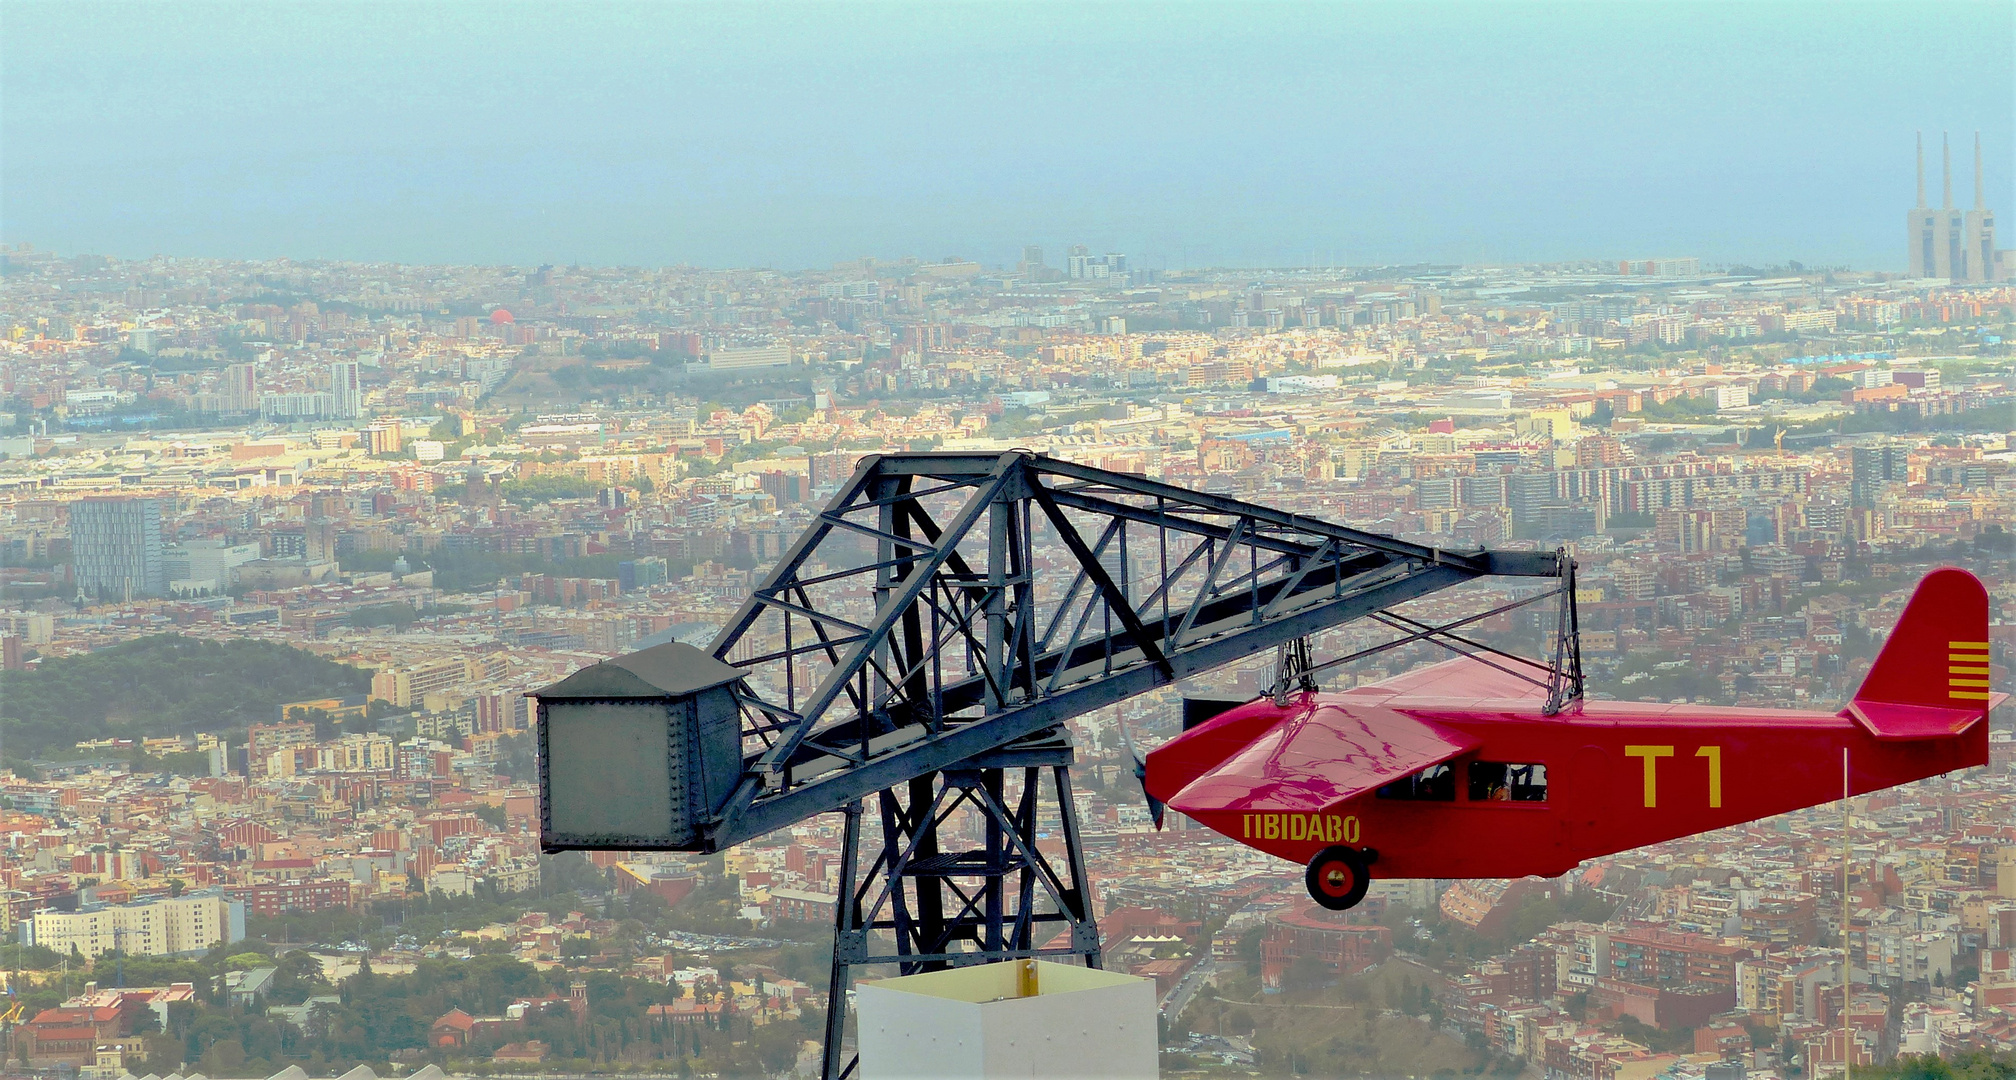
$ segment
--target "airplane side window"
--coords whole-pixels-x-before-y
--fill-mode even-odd
[[[1473,761],[1468,766],[1469,800],[1473,802],[1544,802],[1547,798],[1546,767],[1542,764],[1534,764]]]
[[[1454,801],[1456,788],[1454,770],[1447,763],[1430,766],[1415,774],[1379,787],[1376,791],[1376,797],[1382,799],[1413,801]]]

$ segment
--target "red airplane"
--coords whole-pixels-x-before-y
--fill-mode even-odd
[[[1851,703],[1837,713],[1602,701],[1574,701],[1556,715],[1544,715],[1545,690],[1473,657],[1456,659],[1350,691],[1259,698],[1198,724],[1146,756],[1143,783],[1148,795],[1234,840],[1307,866],[1306,883],[1318,904],[1341,911],[1361,901],[1372,878],[1500,878],[1561,875],[1586,859],[1756,819],[1892,786],[1989,761],[1987,714],[2006,696],[1989,690],[1987,595],[1980,582],[1966,571],[1945,567],[1924,578]]]

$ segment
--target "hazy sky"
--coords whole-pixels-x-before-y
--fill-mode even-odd
[[[1074,241],[1154,266],[1536,260],[1694,254],[1711,261],[1800,261],[1901,269],[1915,129],[1927,131],[1930,197],[1938,201],[1938,132],[1954,132],[1957,204],[1972,205],[1972,131],[1984,134],[1990,199],[2016,246],[2011,162],[2016,92],[2016,4],[1857,3],[1301,4],[867,4],[93,3],[5,0],[0,22],[0,238],[69,252],[467,262],[818,266],[842,258],[958,255],[1012,264],[1024,243],[1041,243],[1054,266]]]

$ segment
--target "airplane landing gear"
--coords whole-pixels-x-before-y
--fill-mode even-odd
[[[1369,848],[1361,850],[1334,844],[1321,850],[1310,862],[1305,875],[1305,883],[1312,898],[1325,909],[1341,911],[1356,906],[1364,897],[1370,884],[1369,865],[1377,860],[1377,851]]]

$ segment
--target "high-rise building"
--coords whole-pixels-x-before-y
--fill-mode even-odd
[[[1937,208],[1926,205],[1922,135],[1918,138],[1916,204],[1907,216],[1907,257],[1912,277],[1944,278],[1957,283],[1983,283],[2004,280],[2016,265],[2007,252],[1996,250],[1993,213],[1986,207],[1980,141],[1977,132],[1975,147],[1975,197],[1973,210],[1962,212],[1953,206],[1950,140],[1942,136],[1942,204]]]
[[[336,550],[340,522],[330,517],[318,516],[309,518],[304,525],[304,559],[310,563],[334,561],[337,557]]]
[[[1488,508],[1503,507],[1507,505],[1506,479],[1502,474],[1459,477],[1459,490],[1462,506],[1468,508]]]
[[[1067,277],[1072,280],[1084,280],[1090,277],[1090,266],[1092,262],[1088,247],[1084,245],[1072,245],[1067,249],[1066,264]]]
[[[250,363],[240,363],[227,366],[218,394],[219,400],[219,411],[227,413],[247,413],[257,411],[259,407],[259,394],[255,366]]]
[[[668,578],[668,570],[665,560],[660,557],[640,557],[618,563],[618,577],[619,589],[625,593],[665,582]]]
[[[397,454],[401,447],[401,425],[397,419],[375,422],[369,425],[364,433],[368,452],[374,455]]]
[[[1853,503],[1858,506],[1873,506],[1877,494],[1886,483],[1909,481],[1908,448],[1900,444],[1885,442],[1873,445],[1853,447],[1851,451],[1851,494]]]
[[[1085,245],[1073,245],[1068,251],[1066,262],[1066,277],[1071,280],[1103,280],[1125,274],[1127,267],[1127,257],[1121,253],[1109,253],[1093,257]]]
[[[1877,483],[1908,480],[1908,447],[1895,443],[1885,442],[1872,445],[1854,447],[1851,452],[1852,481],[1857,484]]]
[[[164,595],[167,581],[162,534],[161,500],[150,498],[104,497],[81,499],[70,508],[70,528],[76,582],[81,592],[107,599]]]
[[[359,364],[354,361],[340,361],[330,364],[331,394],[334,400],[333,413],[337,419],[353,419],[362,415],[362,397]]]
[[[1416,503],[1418,510],[1453,509],[1457,504],[1457,479],[1448,477],[1435,477],[1418,480],[1416,487]]]
[[[1515,526],[1544,520],[1544,509],[1561,503],[1556,494],[1555,477],[1552,472],[1516,472],[1506,477],[1507,504],[1510,508]]]

